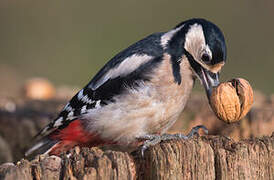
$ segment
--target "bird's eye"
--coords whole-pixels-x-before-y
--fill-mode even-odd
[[[210,61],[210,56],[208,54],[204,53],[201,58],[205,63],[209,63]]]

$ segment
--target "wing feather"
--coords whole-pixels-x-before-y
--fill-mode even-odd
[[[140,67],[143,63],[144,64],[150,60],[151,60],[155,57],[144,54],[134,54],[131,56],[126,58],[120,63],[114,67],[108,69],[108,71],[103,74],[101,74],[101,77],[95,81],[96,80],[92,81],[89,87],[93,90],[95,90],[107,81],[118,77],[125,76],[129,74]]]
[[[45,136],[53,132],[57,129],[66,127],[70,122],[80,117],[89,110],[95,108],[99,108],[109,103],[115,95],[117,95],[123,91],[127,87],[135,86],[137,81],[144,81],[149,79],[147,74],[152,71],[155,66],[161,62],[163,53],[163,48],[161,45],[161,37],[163,33],[155,33],[141,40],[119,53],[108,62],[94,77],[90,82],[71,99],[61,112],[58,117],[42,130],[40,132],[37,136]]]

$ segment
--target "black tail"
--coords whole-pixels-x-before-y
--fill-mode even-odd
[[[49,139],[49,138],[46,137],[42,139],[35,144],[28,150],[26,151],[25,156],[26,157],[27,157],[31,155],[33,156],[39,154],[43,154],[49,152],[49,151],[54,145],[58,143],[58,141]]]

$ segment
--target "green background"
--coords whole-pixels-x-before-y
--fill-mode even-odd
[[[253,87],[269,94],[274,92],[274,77],[273,73],[274,63],[274,0],[266,0],[219,1],[215,0],[209,1],[133,0],[117,0],[113,1],[99,0],[80,1],[72,0],[61,1],[53,0],[40,1],[34,0],[0,0],[0,80],[3,87],[13,83],[22,83],[25,79],[36,76],[46,77],[57,85],[66,84],[83,87],[105,63],[117,53],[131,44],[154,32],[167,31],[182,21],[195,17],[205,18],[215,23],[223,30],[227,43],[228,52],[227,63],[222,71],[222,80],[227,80],[233,77],[243,77],[249,80]],[[10,80],[5,76],[16,76],[21,77]]]

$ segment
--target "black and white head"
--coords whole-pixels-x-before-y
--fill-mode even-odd
[[[172,37],[167,45],[167,49],[172,56],[172,61],[176,62],[179,61],[182,56],[186,56],[193,71],[195,77],[199,79],[205,88],[208,98],[210,95],[213,87],[219,85],[219,73],[221,69],[225,63],[226,59],[226,47],[225,40],[223,34],[219,28],[214,24],[204,19],[190,19],[190,20],[183,22],[175,27],[172,31],[174,32]],[[183,44],[183,48],[175,48],[182,46]]]

